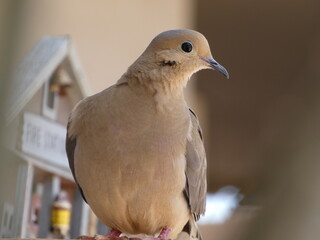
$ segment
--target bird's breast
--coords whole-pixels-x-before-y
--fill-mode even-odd
[[[189,119],[187,118],[178,121],[167,116],[162,118],[156,115],[140,116],[133,120],[122,114],[109,117],[102,116],[88,126],[84,135],[77,138],[76,161],[76,174],[80,185],[89,204],[98,217],[109,226],[131,234],[143,232],[153,234],[159,231],[161,227],[169,226],[181,228],[190,215],[187,204],[182,193],[185,186],[185,167],[186,163],[184,155],[189,127]]]

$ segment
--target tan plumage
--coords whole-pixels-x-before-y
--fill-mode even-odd
[[[205,210],[206,178],[206,161],[199,122],[184,100],[183,89],[192,73],[204,68],[214,68],[227,76],[226,70],[212,59],[209,46],[204,36],[192,30],[172,30],[160,34],[153,40],[145,51],[130,67],[115,85],[81,101],[72,111],[68,125],[67,144],[67,152],[71,169],[78,184],[87,202],[95,213],[106,225],[129,235],[141,234],[155,236],[165,227],[171,229],[170,238],[177,238],[181,231],[180,237],[199,240],[200,236],[195,228],[195,222]],[[181,45],[187,41],[191,43],[192,51],[188,48]]]

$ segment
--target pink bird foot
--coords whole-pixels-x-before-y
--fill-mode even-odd
[[[154,238],[146,238],[142,239],[140,238],[136,238],[120,237],[121,233],[120,231],[113,229],[106,235],[98,235],[98,234],[93,237],[87,236],[80,236],[79,239],[84,240],[169,240],[168,237],[171,231],[171,230],[165,227],[165,228],[162,229],[158,237]]]
[[[125,237],[120,237],[121,232],[117,230],[113,229],[111,229],[111,230],[108,234],[104,235],[102,235],[96,234],[96,235],[92,237],[88,236],[80,236],[79,239],[84,240],[127,240],[127,238]]]
[[[171,240],[169,239],[168,238],[168,237],[171,231],[169,228],[166,227],[162,229],[158,237],[154,238],[150,238],[140,239],[143,240]],[[137,239],[129,239],[132,240],[139,240]]]
[[[168,237],[171,231],[171,229],[170,229],[166,227],[162,229],[158,237],[160,239],[168,239]]]

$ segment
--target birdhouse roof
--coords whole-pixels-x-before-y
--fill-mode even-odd
[[[68,65],[68,70],[72,76],[73,81],[78,85],[72,89],[78,93],[73,92],[72,97],[79,99],[74,99],[75,102],[86,96],[90,95],[90,89],[85,75],[80,64],[75,50],[71,43],[70,38],[65,36],[48,36],[43,38],[39,41],[25,58],[14,73],[11,79],[9,89],[10,94],[8,95],[6,113],[6,117],[7,123],[14,119],[17,115],[31,99],[37,91],[50,77],[62,62],[67,61]]]

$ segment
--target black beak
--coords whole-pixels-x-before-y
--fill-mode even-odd
[[[208,63],[211,68],[216,70],[222,74],[227,78],[229,79],[229,74],[227,70],[215,60],[212,58],[200,58],[203,60]]]

